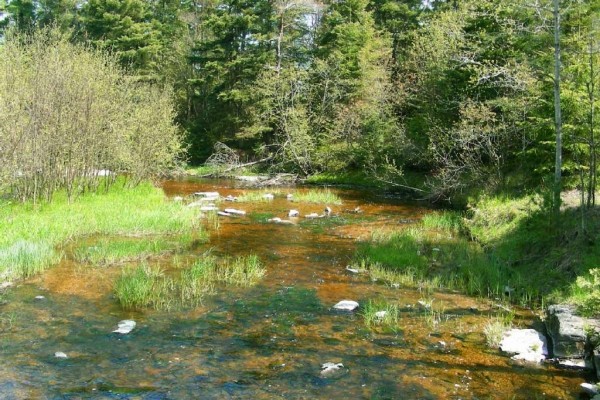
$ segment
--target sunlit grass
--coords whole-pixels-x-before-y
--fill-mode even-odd
[[[88,263],[99,266],[144,259],[152,256],[180,250],[184,249],[190,246],[193,240],[192,235],[179,235],[177,236],[159,237],[138,239],[140,238],[103,238],[92,244],[81,244],[74,249],[74,257],[77,261]]]
[[[114,291],[117,298],[123,307],[129,309],[140,309],[144,308],[167,309],[182,307],[194,307],[202,303],[203,297],[214,292],[217,285],[248,287],[256,284],[264,275],[266,270],[256,254],[244,257],[219,259],[213,255],[207,254],[200,258],[188,268],[182,270],[178,278],[168,276],[159,268],[143,264],[133,269],[125,269],[115,285]]]
[[[339,196],[328,189],[313,189],[311,190],[294,192],[293,196],[292,201],[296,202],[305,203],[317,204],[334,205],[341,205],[342,201]]]
[[[399,327],[399,309],[397,305],[382,301],[377,301],[369,300],[363,308],[362,310],[362,314],[365,326],[369,329],[374,330],[397,331]]]
[[[179,203],[168,201],[161,190],[148,183],[144,183],[134,188],[125,188],[120,181],[105,193],[88,193],[70,205],[64,193],[57,194],[52,202],[35,206],[31,204],[19,204],[0,202],[0,277],[11,279],[31,276],[56,263],[62,256],[59,246],[67,241],[83,236],[94,235],[135,236],[180,234],[191,232],[198,227],[198,210],[186,207]]]
[[[452,211],[445,211],[443,212],[435,212],[429,213],[423,216],[422,221],[423,228],[427,229],[444,230],[448,231],[459,232],[463,229],[463,225],[462,216],[460,213]]]
[[[254,190],[245,192],[237,197],[237,202],[268,202],[273,200],[273,197],[285,197],[289,193],[279,189],[263,189],[261,190]]]

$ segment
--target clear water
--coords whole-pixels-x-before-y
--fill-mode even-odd
[[[255,216],[220,219],[220,229],[211,231],[211,242],[182,256],[193,259],[211,247],[216,254],[241,255],[256,253],[267,265],[268,273],[258,286],[248,289],[221,288],[216,295],[208,297],[202,306],[192,310],[131,312],[122,310],[110,292],[122,265],[97,269],[67,259],[53,269],[12,289],[6,296],[7,303],[0,307],[0,398],[5,399],[574,399],[579,395],[579,384],[589,377],[580,372],[545,366],[523,366],[486,347],[482,329],[492,313],[491,302],[449,293],[425,294],[417,290],[391,287],[345,270],[356,248],[356,240],[367,237],[373,229],[394,229],[419,219],[428,209],[381,198],[367,192],[336,190],[345,202],[335,208],[332,220],[287,226],[264,223],[265,215],[285,217],[290,208],[300,209],[301,213],[321,212],[324,206],[291,204],[283,197],[272,202],[233,205]],[[401,305],[401,328],[395,333],[373,333],[365,328],[360,313],[337,312],[331,307],[344,298],[364,303],[370,299],[383,299]],[[236,195],[248,189],[236,188],[232,182],[209,182],[172,181],[163,183],[168,196],[191,194],[196,191],[218,191],[223,195]],[[111,333],[121,319],[136,319],[138,327],[126,337]],[[344,368],[332,376],[321,376],[321,365],[326,362],[343,363]],[[416,303],[426,296],[440,313],[434,317]],[[517,315],[519,324],[531,326],[534,316],[524,310]],[[168,256],[155,261],[168,268],[172,261]],[[361,206],[362,215],[343,212]],[[56,351],[66,352],[68,359],[54,358]]]

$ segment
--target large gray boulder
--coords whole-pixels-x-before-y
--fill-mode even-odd
[[[569,358],[582,358],[585,354],[585,346],[587,338],[587,332],[590,330],[600,330],[600,326],[599,321],[591,319],[584,318],[577,314],[576,307],[572,305],[562,304],[548,306],[547,312],[546,325],[548,334],[552,340],[554,357]]]

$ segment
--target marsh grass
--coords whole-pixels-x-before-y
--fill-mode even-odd
[[[264,189],[260,190],[247,191],[236,198],[238,202],[269,202],[273,200],[269,198],[265,198],[265,195],[271,194],[275,197],[285,197],[287,193],[280,189]]]
[[[159,268],[142,264],[135,268],[125,270],[115,284],[114,291],[117,298],[123,307],[127,309],[141,309],[145,308],[166,309],[189,307],[195,307],[202,303],[204,296],[214,293],[216,285],[247,287],[254,285],[264,276],[266,270],[256,255],[251,255],[244,257],[219,259],[211,254],[205,254],[188,268],[182,270],[178,279],[167,275]]]
[[[512,329],[515,316],[514,310],[509,312],[500,313],[490,318],[490,319],[486,324],[484,328],[484,335],[486,339],[486,343],[489,347],[494,348],[498,348],[505,332]]]
[[[10,279],[23,278],[38,273],[59,261],[62,256],[59,246],[68,241],[79,237],[93,235],[130,236],[168,235],[192,232],[198,228],[198,211],[178,203],[168,201],[160,189],[156,188],[149,183],[143,183],[134,188],[125,188],[123,182],[119,182],[104,193],[91,193],[84,195],[73,203],[69,203],[65,193],[58,193],[52,202],[38,205],[26,204],[0,203],[0,276]]]
[[[397,305],[380,300],[379,301],[369,300],[363,308],[362,313],[365,326],[371,330],[379,330],[395,332],[399,329],[399,323],[400,319],[399,314],[399,309]]]
[[[340,197],[328,189],[312,189],[305,191],[299,191],[294,193],[292,201],[302,203],[320,204],[333,205],[341,205],[342,201]]]
[[[194,241],[191,235],[184,235],[168,237],[148,238],[141,239],[137,238],[103,238],[92,245],[86,244],[82,244],[74,249],[74,256],[75,260],[99,266],[121,263],[125,262],[145,259],[154,256],[177,251],[190,247]]]
[[[454,211],[445,211],[441,212],[435,212],[424,215],[421,221],[422,225],[424,229],[437,230],[442,230],[454,232],[459,232],[464,229],[464,225],[462,218],[463,218],[462,214]]]

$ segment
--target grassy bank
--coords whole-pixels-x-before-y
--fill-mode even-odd
[[[576,207],[563,207],[558,229],[549,211],[542,206],[541,199],[533,196],[518,198],[482,198],[464,212],[437,212],[425,216],[419,225],[390,234],[375,234],[370,241],[363,243],[357,253],[355,263],[367,269],[374,279],[394,284],[455,290],[477,296],[506,299],[525,306],[538,307],[545,302],[569,302],[577,304],[584,313],[591,314],[600,312],[600,270],[595,269],[600,265],[599,232],[600,212],[589,209],[582,220],[581,210]]]
[[[134,188],[124,188],[122,184],[114,185],[108,192],[99,194],[86,194],[70,205],[64,194],[58,194],[51,203],[37,205],[0,202],[0,274],[3,279],[24,278],[38,273],[59,261],[62,256],[61,245],[72,239],[89,235],[134,236],[165,235],[188,233],[197,228],[197,210],[167,201],[162,191],[148,183],[144,183]]]

